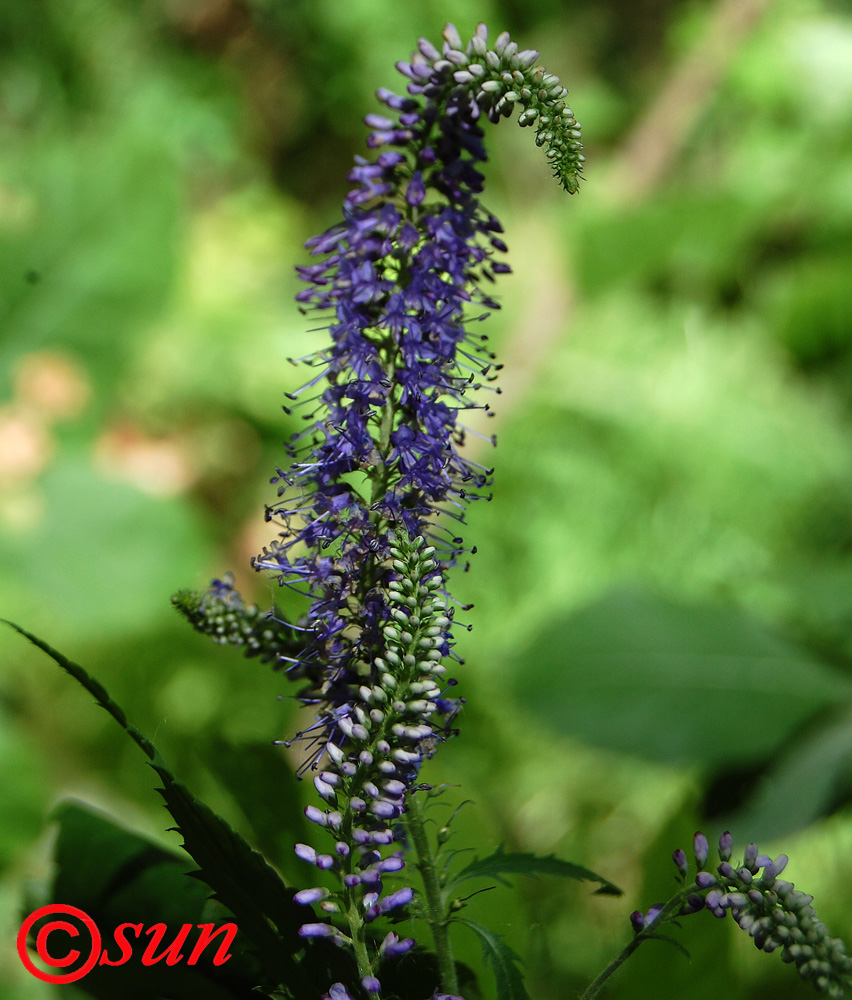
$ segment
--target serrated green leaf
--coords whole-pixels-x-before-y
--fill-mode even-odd
[[[54,854],[56,868],[50,901],[78,906],[92,918],[104,934],[103,946],[112,952],[110,930],[125,922],[146,924],[165,923],[171,931],[183,924],[230,921],[233,916],[217,903],[219,912],[211,915],[207,887],[186,877],[187,858],[118,825],[112,818],[80,802],[64,801],[51,814],[59,827]],[[200,963],[193,966],[141,965],[138,960],[116,967],[97,965],[77,986],[86,993],[105,1000],[148,1000],[153,996],[168,996],[175,1000],[194,1000],[201,995],[207,1000],[237,1000],[249,991],[260,976],[256,961],[244,951],[247,939],[238,934],[231,947],[232,956],[223,967],[214,966],[210,954],[202,954]],[[185,953],[191,951],[198,934],[188,937]]]
[[[217,898],[232,912],[241,932],[252,941],[263,965],[273,982],[286,984],[294,996],[312,997],[315,992],[305,971],[294,959],[294,953],[303,947],[297,931],[305,915],[292,901],[292,892],[260,854],[253,850],[225,821],[192,795],[170,772],[151,741],[127,721],[125,714],[104,688],[83,669],[43,641],[12,622],[6,623],[43,651],[85,688],[122,727],[144,752],[163,783],[163,788],[159,789],[184,841],[183,847],[199,866],[196,876],[213,890]]]
[[[453,887],[464,881],[474,878],[492,878],[504,884],[509,884],[504,875],[520,874],[533,877],[546,875],[600,883],[600,887],[595,893],[619,896],[623,892],[610,881],[586,868],[561,859],[552,854],[543,857],[525,852],[505,852],[501,844],[494,853],[482,859],[476,858],[449,880],[448,886]]]
[[[491,967],[494,974],[497,988],[497,1000],[530,1000],[524,984],[522,973],[518,964],[520,960],[518,955],[508,946],[501,936],[475,922],[465,918],[455,917],[454,921],[470,928],[480,939],[485,964]]]
[[[253,842],[286,875],[299,879],[304,871],[304,864],[295,857],[292,844],[308,841],[310,827],[301,807],[300,782],[279,749],[269,744],[234,744],[221,737],[212,737],[208,767],[240,808],[248,821]]]

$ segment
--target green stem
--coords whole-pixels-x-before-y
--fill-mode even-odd
[[[426,831],[423,807],[416,793],[407,796],[407,823],[418,858],[417,866],[422,878],[427,908],[427,920],[431,929],[440,972],[442,989],[451,994],[458,994],[458,980],[448,932],[448,925],[436,862]]]
[[[652,940],[658,936],[658,932],[662,925],[677,916],[690,894],[701,891],[699,887],[693,884],[680,891],[669,901],[665,905],[651,925],[637,934],[633,939],[603,970],[580,997],[579,1000],[593,1000],[606,982],[638,947],[646,940]]]
[[[346,888],[345,893],[346,914],[349,925],[353,950],[358,967],[359,977],[363,978],[373,973],[372,965],[367,948],[364,930],[365,925],[358,902],[352,892]]]

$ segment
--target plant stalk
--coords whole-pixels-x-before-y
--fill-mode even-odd
[[[417,866],[422,878],[427,908],[426,918],[431,930],[440,972],[442,989],[451,994],[458,994],[458,980],[449,937],[448,922],[436,862],[426,831],[423,805],[415,792],[407,797],[407,823],[418,858]]]
[[[646,940],[652,940],[659,936],[657,932],[666,923],[677,915],[690,894],[700,890],[698,886],[693,884],[680,891],[668,901],[652,923],[637,934],[621,952],[611,961],[582,994],[578,1000],[593,1000],[606,982],[638,947]]]

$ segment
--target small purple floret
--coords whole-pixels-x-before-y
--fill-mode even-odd
[[[408,938],[400,940],[398,935],[394,932],[389,932],[383,941],[380,947],[380,954],[389,958],[394,957],[398,957],[406,953],[414,946],[415,942],[413,938]]]
[[[700,831],[695,833],[693,843],[697,867],[700,871],[705,867],[709,852],[709,845],[706,837]]]
[[[335,928],[329,924],[319,923],[308,923],[301,926],[298,932],[299,936],[308,938],[317,937],[329,937],[335,935]]]
[[[296,903],[302,905],[310,905],[320,901],[328,895],[328,891],[324,888],[319,887],[301,890],[295,894],[293,898]]]

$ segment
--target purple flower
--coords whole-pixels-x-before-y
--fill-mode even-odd
[[[354,1000],[342,983],[335,983],[330,988],[327,994],[324,995],[323,1000]]]
[[[456,44],[457,32],[449,25],[442,51],[421,39],[419,51],[398,69],[409,79],[408,96],[378,91],[387,113],[367,115],[368,147],[378,151],[374,161],[358,156],[350,177],[356,185],[345,200],[343,220],[306,244],[317,262],[297,269],[308,286],[297,297],[305,309],[318,312],[329,326],[330,343],[311,357],[312,379],[293,397],[295,406],[307,408],[309,427],[291,442],[291,467],[275,475],[280,497],[267,511],[282,532],[253,562],[306,599],[302,648],[279,659],[290,677],[304,682],[302,701],[321,707],[317,725],[300,735],[317,742],[340,741],[337,730],[353,706],[358,664],[375,654],[390,607],[381,592],[390,577],[385,565],[395,529],[428,539],[437,548],[440,577],[465,549],[449,519],[460,521],[467,502],[486,495],[492,471],[471,461],[462,451],[464,411],[483,406],[471,397],[494,377],[493,357],[469,320],[472,304],[481,314],[498,307],[481,282],[509,269],[491,256],[505,250],[499,222],[479,202],[484,180],[477,166],[486,159],[480,120],[484,111],[495,122],[518,101],[538,127],[537,135],[565,186],[574,191],[582,168],[578,128],[558,81],[500,36],[489,54],[485,26],[479,26],[465,56]],[[509,100],[506,78],[525,81],[521,95]],[[461,87],[455,74],[461,65],[471,80]],[[446,656],[453,644],[448,630],[442,648]]]
[[[415,942],[413,938],[408,938],[400,940],[398,935],[393,932],[389,932],[383,941],[380,947],[380,954],[385,957],[398,957],[408,952],[414,946]]]
[[[582,167],[578,127],[558,81],[502,34],[489,51],[485,26],[481,24],[466,49],[450,24],[440,50],[423,39],[410,61],[396,64],[407,81],[407,95],[378,91],[384,111],[366,116],[368,157],[356,157],[340,222],[306,243],[313,261],[296,269],[305,286],[296,300],[330,336],[307,361],[311,378],[287,399],[306,425],[290,442],[287,467],[275,471],[276,498],[266,512],[280,533],[252,563],[270,573],[300,601],[301,616],[277,651],[277,665],[300,686],[298,698],[313,711],[313,721],[293,738],[307,742],[309,751],[300,773],[310,770],[323,807],[306,806],[306,817],[334,837],[334,855],[298,846],[297,856],[340,879],[332,912],[346,914],[353,942],[367,923],[407,906],[415,895],[408,885],[386,893],[383,880],[405,869],[401,851],[386,851],[397,842],[408,795],[417,790],[420,767],[446,737],[463,700],[448,697],[443,660],[453,655],[453,615],[445,588],[446,573],[468,550],[458,532],[469,501],[490,498],[491,471],[465,454],[465,416],[473,409],[489,410],[476,393],[494,388],[495,360],[476,324],[498,306],[486,284],[510,268],[494,257],[506,251],[500,222],[482,205],[483,121],[498,122],[520,104],[520,125],[535,125],[537,139],[567,190],[576,191]],[[362,987],[369,994],[380,992],[372,962],[358,956]],[[405,953],[414,943],[392,936],[379,949],[384,958]],[[301,936],[342,936],[330,924],[308,923]],[[320,888],[297,892],[296,902],[329,904]],[[343,985],[330,990],[331,1000],[349,1000]]]

